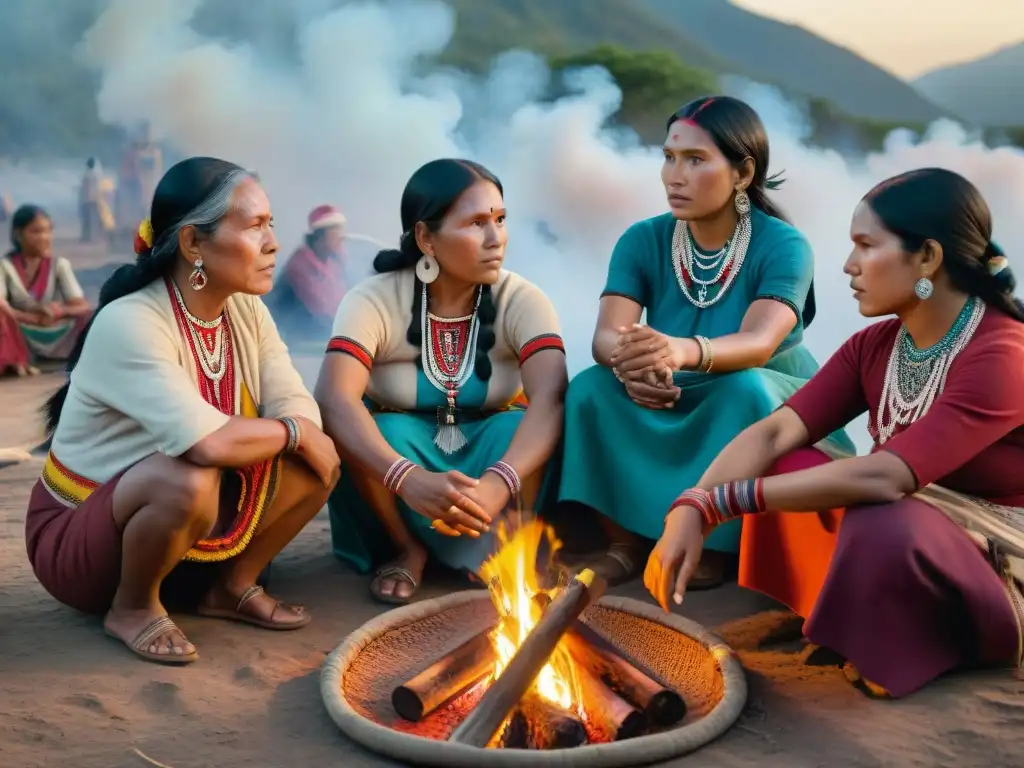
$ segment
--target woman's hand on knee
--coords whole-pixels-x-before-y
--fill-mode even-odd
[[[340,459],[333,441],[312,422],[300,416],[297,420],[300,426],[300,441],[297,453],[317,476],[326,488],[333,488],[340,476]]]

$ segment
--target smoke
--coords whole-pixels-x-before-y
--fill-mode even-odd
[[[156,135],[184,153],[218,155],[258,170],[271,198],[284,251],[299,240],[307,211],[325,201],[343,207],[353,229],[392,244],[399,234],[399,198],[406,180],[421,163],[442,156],[464,156],[483,162],[503,179],[510,216],[509,266],[546,289],[560,313],[573,373],[589,364],[590,338],[609,257],[616,239],[630,223],[667,210],[659,176],[660,148],[643,146],[628,132],[604,128],[622,96],[605,71],[580,71],[568,78],[569,95],[554,102],[540,101],[551,76],[542,60],[525,51],[500,55],[483,79],[444,69],[423,70],[422,60],[444,49],[453,32],[454,14],[440,2],[351,3],[331,12],[324,0],[293,3],[300,30],[298,63],[287,64],[250,46],[201,37],[189,24],[202,0],[148,0],[143,14],[135,0],[111,0],[79,47],[81,60],[102,74],[98,103],[103,121],[128,126],[148,118]],[[732,81],[727,89],[754,105],[766,122],[772,142],[772,171],[785,170],[787,182],[776,198],[813,243],[817,256],[818,318],[808,333],[808,345],[822,363],[864,321],[858,314],[840,267],[848,251],[849,218],[859,198],[878,180],[918,166],[945,165],[976,182],[992,206],[1001,244],[1011,254],[1024,248],[1024,230],[1010,228],[1024,205],[1024,152],[985,148],[953,123],[936,124],[921,140],[902,132],[891,135],[883,152],[854,160],[804,144],[809,128],[802,112],[769,87]]]

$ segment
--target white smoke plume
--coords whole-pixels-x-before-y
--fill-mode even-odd
[[[503,179],[510,216],[509,265],[546,289],[560,312],[573,373],[590,363],[590,338],[609,257],[616,239],[631,222],[666,211],[658,147],[646,147],[627,132],[604,127],[620,102],[619,90],[603,70],[580,71],[571,77],[572,94],[553,103],[539,101],[550,75],[542,60],[528,52],[501,55],[485,79],[446,70],[422,71],[421,58],[442,51],[452,34],[455,14],[442,2],[355,2],[327,14],[318,0],[295,3],[302,25],[299,66],[269,63],[256,48],[200,37],[188,24],[202,0],[147,0],[144,13],[136,0],[111,0],[80,46],[79,57],[103,75],[98,107],[104,121],[129,126],[148,118],[156,135],[185,153],[218,155],[257,170],[270,195],[285,253],[299,240],[307,211],[325,201],[343,207],[354,230],[393,244],[399,234],[399,197],[410,174],[422,163],[441,156],[464,156],[484,163]],[[1024,152],[985,148],[952,123],[936,124],[924,138],[893,134],[883,152],[853,161],[836,153],[807,147],[805,117],[771,88],[738,82],[728,89],[756,107],[770,130],[773,171],[784,170],[787,181],[777,199],[813,243],[817,256],[818,317],[808,334],[808,344],[821,363],[864,321],[858,314],[841,267],[849,248],[849,218],[859,198],[880,179],[918,166],[947,166],[978,184],[993,209],[1000,241],[1011,257],[1024,249],[1024,232],[1016,218],[1024,209]]]

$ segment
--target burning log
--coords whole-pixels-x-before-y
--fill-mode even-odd
[[[392,703],[395,711],[406,720],[417,722],[478,683],[495,669],[496,657],[489,629],[475,636],[432,664],[420,673],[392,691]]]
[[[558,749],[576,747],[586,744],[588,739],[586,730],[582,721],[571,713],[549,703],[538,696],[528,696],[519,706],[529,725],[529,743],[535,749]]]
[[[578,747],[586,744],[588,740],[587,731],[582,721],[573,714],[558,707],[535,695],[528,695],[519,704],[510,718],[500,740],[500,747],[507,749],[525,749],[548,750]]]
[[[576,675],[581,697],[589,721],[611,741],[618,741],[638,736],[645,730],[648,721],[646,715],[631,705],[602,682],[599,678],[583,668],[577,668]]]
[[[637,707],[643,710],[652,724],[663,727],[674,725],[682,720],[686,713],[686,703],[679,694],[657,679],[653,672],[624,652],[582,621],[576,620],[564,637],[564,644],[575,662],[599,679],[603,681]],[[552,599],[546,594],[540,593],[533,598],[540,605],[545,608]]]
[[[681,696],[655,679],[649,671],[631,659],[597,632],[580,621],[576,621],[563,640],[574,661],[593,675],[607,684],[646,714],[652,724],[663,727],[674,725],[682,720],[686,713],[686,704]]]
[[[485,748],[530,687],[571,625],[586,608],[604,592],[607,584],[592,571],[584,570],[554,598],[535,627],[530,632],[500,676],[494,681],[473,710],[451,735],[449,741]]]

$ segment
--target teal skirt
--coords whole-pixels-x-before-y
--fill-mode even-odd
[[[723,448],[743,430],[772,413],[817,371],[817,362],[803,346],[798,345],[776,355],[765,367],[718,375],[682,372],[673,377],[683,393],[672,410],[656,411],[634,404],[610,369],[595,365],[574,377],[567,392],[564,451],[559,501],[577,502],[603,513],[627,530],[651,540],[661,537],[663,522],[673,500],[684,490],[693,487]],[[737,520],[720,527],[708,537],[706,549],[738,553],[742,521]],[[838,431],[820,446],[832,455],[854,455],[855,448],[844,432]]]
[[[432,472],[458,471],[476,479],[504,455],[525,413],[524,409],[495,412],[480,420],[463,423],[461,427],[469,443],[455,454],[447,455],[435,446],[436,413],[398,412],[373,413],[374,418],[383,437],[396,452]],[[352,480],[353,469],[343,466],[341,479],[328,501],[333,551],[336,557],[360,573],[370,573],[395,555],[394,547],[376,513],[363,499]],[[493,553],[495,546],[494,530],[475,539],[468,536],[450,537],[439,534],[431,528],[431,520],[413,511],[400,499],[396,499],[400,515],[412,534],[424,544],[433,558],[452,569],[477,573],[481,564]]]

